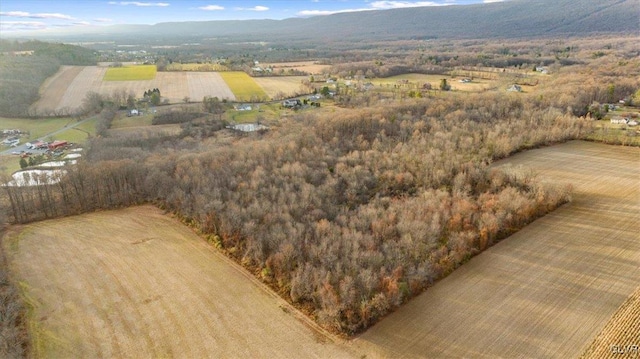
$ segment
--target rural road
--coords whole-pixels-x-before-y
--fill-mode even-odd
[[[55,131],[46,134],[38,138],[28,140],[28,142],[34,142],[32,141],[42,140],[44,141],[47,137],[55,135],[65,131],[76,127],[82,124],[95,118],[98,115],[92,116],[77,122],[73,122],[72,124],[65,125],[65,126]],[[26,147],[25,143],[22,143],[16,147],[10,147],[4,150],[0,151],[0,155],[9,155],[13,152],[18,152],[27,151],[40,153],[44,153],[44,150],[31,150]]]

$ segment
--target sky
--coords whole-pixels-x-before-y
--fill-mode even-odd
[[[0,0],[0,33],[39,30],[47,30],[74,27],[99,26],[123,24],[154,24],[162,22],[222,20],[279,19],[325,15],[334,13],[422,6],[445,6],[497,2],[503,0],[434,0],[430,1],[402,0],[257,0],[184,0],[119,1],[98,0]]]

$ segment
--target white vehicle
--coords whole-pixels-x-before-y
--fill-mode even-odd
[[[24,145],[29,149],[34,149],[34,147],[32,143],[28,142]]]

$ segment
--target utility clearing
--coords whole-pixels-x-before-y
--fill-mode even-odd
[[[14,276],[21,285],[31,308],[28,316],[35,357],[328,357],[407,358],[466,357],[481,358],[510,357],[541,357],[574,358],[586,353],[608,353],[616,332],[621,334],[621,345],[634,345],[638,319],[637,290],[640,286],[640,191],[640,149],[574,141],[563,144],[521,153],[494,164],[510,171],[535,171],[545,181],[574,184],[574,200],[485,251],[355,339],[345,342],[325,333],[182,224],[151,205],[107,211],[12,227],[3,240]]]

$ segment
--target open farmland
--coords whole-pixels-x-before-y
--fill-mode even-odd
[[[223,99],[235,100],[236,97],[221,75],[219,73],[212,72],[208,73],[185,73],[188,86],[188,96],[194,101],[201,101],[205,96],[216,97]]]
[[[205,72],[228,71],[227,67],[223,65],[215,63],[177,63],[175,62],[167,65],[164,71],[182,71]]]
[[[32,107],[42,110],[56,110],[61,108],[62,99],[66,92],[62,86],[65,84],[70,84],[78,75],[82,71],[83,67],[79,66],[62,66],[58,72],[53,76],[47,79],[40,88],[40,98],[36,105]]]
[[[103,81],[107,68],[95,66],[77,67],[70,66],[64,68],[50,80],[45,83],[41,89],[42,97],[34,106],[40,112],[44,113],[52,111],[72,110],[80,107],[87,93],[91,91],[106,95],[110,95],[117,91],[123,90],[128,93],[133,93],[136,97],[141,98],[144,92],[150,89],[156,88],[160,89],[163,98],[173,103],[182,102],[185,97],[189,97],[192,101],[201,101],[204,96],[218,97],[224,99],[235,100],[235,97],[225,82],[218,73],[172,72],[158,72],[153,80],[127,81]]]
[[[460,78],[452,78],[448,75],[437,75],[415,74],[416,73],[393,76],[385,78],[374,78],[369,81],[377,88],[387,89],[392,88],[395,86],[400,86],[416,88],[421,88],[425,83],[429,83],[433,89],[439,89],[441,79],[446,79],[448,83],[453,91],[478,92],[496,87],[496,80],[479,79],[475,78],[472,82],[466,83],[459,82]]]
[[[285,77],[258,77],[254,78],[255,82],[261,87],[262,87],[270,98],[287,97],[292,97],[304,92],[302,90],[302,80],[308,80],[308,76],[287,76]]]
[[[283,301],[266,290],[250,276],[217,252],[182,224],[149,205],[121,210],[96,213],[14,227],[5,239],[12,267],[23,288],[31,306],[29,321],[35,357],[253,357],[344,357],[350,355],[329,338],[314,330],[312,322],[296,318],[296,312]]]
[[[105,81],[130,81],[153,80],[156,76],[157,70],[155,65],[138,65],[134,66],[114,67],[108,68],[103,79]]]
[[[292,70],[305,72],[311,74],[319,74],[326,70],[327,70],[332,66],[328,65],[319,64],[315,61],[300,61],[298,62],[290,62],[268,63],[260,64],[261,67],[265,68],[269,67],[273,69],[273,72],[277,74],[281,72],[281,71],[286,73],[287,71]]]
[[[378,357],[528,357],[535,358],[550,357],[567,358],[579,356],[625,300],[640,284],[640,220],[640,189],[637,182],[640,175],[640,149],[617,147],[578,141],[521,153],[496,164],[503,167],[509,164],[533,169],[545,180],[561,183],[572,183],[575,187],[574,200],[533,223],[479,255],[356,339],[359,344],[371,348]]]
[[[260,87],[252,77],[243,72],[237,71],[231,72],[223,72],[219,73],[223,80],[224,80],[235,96],[235,98],[241,101],[248,101],[260,99],[266,99],[267,95],[264,90]]]
[[[612,356],[613,353],[621,356],[625,354],[629,357],[640,357],[640,287],[638,287],[630,297],[625,301],[607,324],[603,330],[596,338],[582,356],[582,358],[600,358]]]

